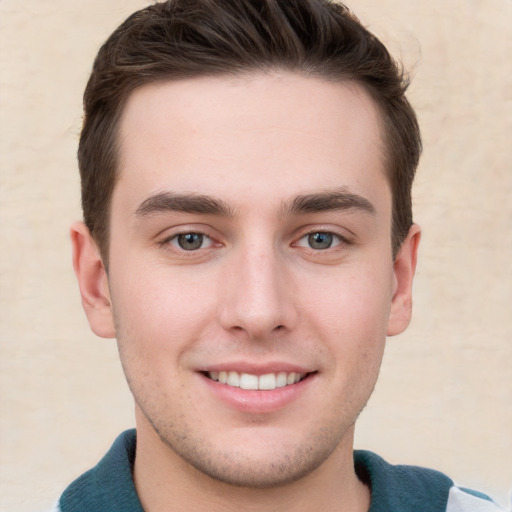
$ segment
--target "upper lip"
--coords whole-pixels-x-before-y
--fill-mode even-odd
[[[240,373],[245,373],[259,376],[272,373],[278,373],[282,372],[287,373],[292,373],[292,372],[304,374],[311,373],[317,370],[307,366],[285,362],[271,362],[263,364],[253,363],[245,361],[233,361],[208,365],[199,369],[202,372],[210,372],[233,371]]]

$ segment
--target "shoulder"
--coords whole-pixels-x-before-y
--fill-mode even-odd
[[[70,484],[62,494],[56,507],[52,512],[82,512],[86,510],[109,510],[109,512],[142,512],[142,508],[136,493],[132,477],[132,467],[135,456],[136,436],[134,429],[121,434],[115,441],[111,448],[95,467],[86,472]]]
[[[503,510],[497,505],[486,495],[478,492],[454,486],[450,489],[446,511],[447,512],[499,512]]]
[[[57,501],[52,508],[44,512],[61,512],[60,505],[59,507],[59,502]]]
[[[354,462],[356,471],[360,479],[371,487],[371,505],[370,512],[385,512],[391,510],[395,512],[409,512],[419,510],[423,512],[499,512],[501,509],[483,494],[457,487],[449,477],[438,471],[416,466],[398,465],[392,465],[371,451],[354,451]]]

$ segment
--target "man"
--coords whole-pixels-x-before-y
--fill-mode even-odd
[[[411,290],[421,229],[412,222],[410,191],[421,148],[417,119],[404,95],[407,84],[383,45],[362,27],[344,6],[319,0],[176,0],[157,4],[136,13],[115,31],[99,52],[84,97],[85,116],[79,150],[84,221],[71,227],[74,265],[90,327],[99,336],[117,339],[121,362],[136,405],[136,430],[123,433],[100,463],[69,486],[58,501],[60,511],[338,510],[356,512],[497,510],[487,498],[455,487],[449,477],[426,469],[389,465],[372,452],[353,452],[354,423],[375,386],[386,338],[406,329],[411,315]]]

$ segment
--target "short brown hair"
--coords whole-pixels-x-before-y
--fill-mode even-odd
[[[84,119],[78,153],[82,187],[82,204],[85,222],[96,241],[105,261],[108,257],[110,203],[117,175],[117,131],[121,114],[128,97],[135,88],[159,80],[174,80],[199,76],[237,74],[253,71],[286,70],[336,81],[353,81],[363,86],[371,95],[381,112],[383,124],[383,135],[387,150],[386,167],[393,197],[392,245],[395,255],[412,225],[411,187],[421,151],[421,139],[416,116],[405,95],[408,84],[403,72],[380,41],[360,24],[357,18],[342,3],[325,0],[168,0],[135,12],[110,36],[98,53],[84,95]]]

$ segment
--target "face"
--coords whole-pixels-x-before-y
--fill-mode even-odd
[[[112,197],[109,275],[97,280],[103,305],[88,315],[95,332],[117,337],[122,364],[136,403],[139,440],[157,437],[171,456],[223,482],[256,487],[279,485],[303,477],[347,453],[351,456],[353,425],[375,384],[387,335],[401,331],[409,320],[401,305],[408,302],[416,248],[409,238],[404,245],[413,248],[392,261],[391,236],[391,197],[383,166],[384,156],[377,110],[369,96],[359,87],[284,73],[251,75],[235,78],[201,78],[148,85],[135,91],[129,99],[120,126],[120,176]]]

